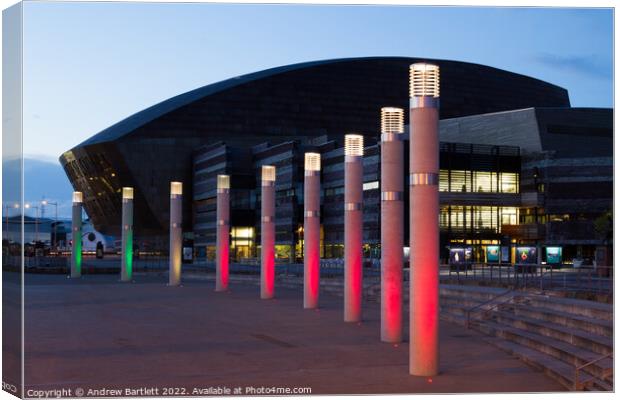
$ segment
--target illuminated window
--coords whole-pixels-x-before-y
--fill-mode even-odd
[[[502,173],[482,171],[452,170],[450,171],[443,169],[439,173],[439,190],[443,192],[459,192],[504,193],[518,193],[519,173],[514,173],[502,172]]]
[[[514,225],[518,224],[518,209],[514,207],[480,206],[468,206],[453,205],[449,206],[442,206],[440,210],[439,220],[440,228],[445,230],[449,229],[455,232],[465,232],[473,230],[478,231],[483,231],[487,230],[497,233],[501,231],[501,225]]]
[[[246,258],[250,258],[254,256],[254,227],[231,227],[231,254],[233,259],[238,261]]]
[[[518,188],[519,174],[515,173],[508,173],[504,172],[500,174],[500,191],[503,193],[518,193]]]
[[[473,185],[474,191],[479,192],[497,192],[497,172],[493,172],[473,171]]]
[[[449,170],[445,170],[441,169],[439,173],[439,191],[444,192],[450,192]]]
[[[472,192],[471,181],[471,171],[457,170],[453,170],[449,173],[451,174],[450,187],[450,192]]]
[[[501,224],[504,225],[516,225],[518,220],[518,212],[517,208],[513,207],[502,207],[501,210]]]

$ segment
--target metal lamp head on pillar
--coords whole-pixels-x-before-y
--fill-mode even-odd
[[[321,158],[319,153],[307,152],[309,153],[305,153],[305,172],[319,172],[321,168]]]
[[[402,108],[392,107],[383,107],[381,110],[381,140],[384,142],[396,140],[400,140],[400,134],[404,133],[404,111]]]
[[[345,161],[350,160],[355,160],[363,156],[364,148],[364,136],[357,134],[345,134],[345,145],[344,149],[345,157]]]
[[[276,179],[276,167],[271,165],[263,165],[261,168],[261,180],[263,185],[269,186],[273,185]]]
[[[175,198],[181,196],[182,196],[183,190],[182,182],[178,182],[174,181],[170,183],[170,192],[171,198]]]
[[[440,79],[439,66],[433,64],[421,63],[415,63],[410,65],[409,76],[409,92],[411,101],[410,108],[439,108],[440,84]]]
[[[83,203],[83,193],[78,191],[74,191],[72,196],[72,200],[73,204],[79,204]]]
[[[217,175],[217,190],[219,193],[228,192],[230,189],[230,176],[228,175]]]
[[[394,133],[399,134],[404,133],[404,111],[402,108],[392,107],[382,107],[381,110],[381,130],[382,134]]]
[[[134,196],[134,189],[131,187],[123,187],[122,190],[122,197],[123,201],[129,200],[133,200]]]

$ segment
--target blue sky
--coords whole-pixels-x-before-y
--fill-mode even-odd
[[[241,5],[134,3],[77,3],[27,2],[24,9],[24,111],[25,153],[55,160],[64,151],[121,119],[169,97],[223,79],[275,66],[318,59],[381,55],[398,55],[461,60],[489,65],[545,80],[568,89],[573,106],[611,107],[613,102],[612,78],[613,70],[613,12],[609,9],[513,8],[472,8],[393,6]]]

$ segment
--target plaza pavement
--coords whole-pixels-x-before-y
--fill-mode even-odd
[[[379,342],[379,304],[364,302],[364,323],[352,324],[343,322],[342,298],[329,293],[321,293],[320,310],[302,310],[302,291],[298,289],[276,287],[276,300],[260,300],[258,285],[232,281],[229,293],[215,293],[213,280],[191,278],[184,280],[183,287],[168,287],[166,274],[135,274],[135,283],[121,284],[116,275],[86,275],[74,281],[61,275],[26,274],[25,365],[26,396],[29,390],[72,389],[135,389],[158,388],[160,395],[164,388],[180,388],[174,393],[192,395],[195,387],[208,395],[210,388],[242,388],[242,394],[253,394],[245,388],[281,387],[285,388],[308,387],[316,394],[521,392],[564,391],[560,384],[486,343],[479,334],[446,322],[440,324],[440,375],[430,379],[408,375],[408,348],[406,343],[397,346]]]

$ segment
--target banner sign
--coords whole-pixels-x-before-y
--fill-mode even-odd
[[[537,260],[537,251],[536,247],[532,247],[520,246],[522,247],[517,247],[516,264],[536,264]]]
[[[500,259],[500,250],[499,246],[487,246],[486,249],[486,254],[487,262],[490,263],[498,263]]]
[[[550,264],[561,264],[562,262],[562,247],[546,247],[546,253],[547,263]]]

